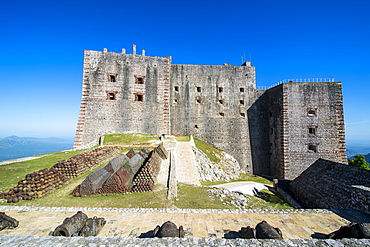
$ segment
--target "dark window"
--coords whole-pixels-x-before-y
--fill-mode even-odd
[[[201,87],[197,87],[197,92],[201,92]]]
[[[174,89],[177,93],[179,91],[179,87],[178,86],[174,86]]]
[[[311,145],[313,144],[309,145],[308,144],[308,148],[309,152],[315,152],[316,154],[317,150],[317,146],[315,145]]]
[[[198,125],[195,125],[194,128],[198,129],[199,128]]]
[[[174,99],[174,103],[178,103],[178,100],[176,99]]]
[[[135,76],[135,83],[138,84],[144,84],[144,80],[145,76]]]
[[[223,87],[218,87],[218,92],[221,93],[223,92]]]
[[[107,91],[107,100],[116,100],[116,93],[118,92],[111,91]]]
[[[224,101],[222,99],[218,101],[220,102],[218,103],[223,104]]]
[[[199,99],[196,99],[196,101],[199,105],[201,103],[201,99],[197,98]]]
[[[240,92],[244,92],[244,88],[240,88]]]
[[[111,100],[115,100],[115,93],[109,93],[109,99]]]
[[[240,100],[240,104],[243,105],[244,105],[244,100]]]
[[[108,76],[110,77],[110,82],[116,82],[116,77],[117,76],[113,75]]]
[[[143,101],[144,99],[144,95],[142,94],[135,94],[135,101]]]
[[[240,112],[240,116],[243,117],[245,117],[245,113],[244,112]]]
[[[223,114],[225,113],[221,112],[218,114],[223,117],[225,115]]]
[[[312,109],[309,109],[308,112],[308,116],[316,116],[316,110]]]
[[[316,133],[316,128],[312,128],[314,127],[310,128],[309,129],[309,134],[315,135]]]

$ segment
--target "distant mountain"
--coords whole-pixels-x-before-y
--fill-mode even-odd
[[[351,158],[358,154],[365,155],[370,153],[370,144],[369,146],[365,145],[347,145],[346,154],[347,152],[347,157]]]
[[[10,136],[0,140],[0,162],[5,160],[14,159],[32,156],[44,154],[54,152],[71,149],[73,148],[73,139],[49,138],[20,137],[16,136]]]

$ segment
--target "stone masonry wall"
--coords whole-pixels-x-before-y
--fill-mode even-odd
[[[212,145],[230,154],[237,159],[242,168],[245,172],[252,173],[253,169],[251,159],[247,111],[255,99],[255,68],[247,64],[244,66],[235,66],[225,65],[221,66],[205,65],[172,65],[171,74],[171,131],[173,135],[192,135],[207,142]]]
[[[342,95],[341,82],[330,82],[324,83],[289,83],[283,84],[284,96],[283,112],[284,130],[284,139],[282,145],[284,145],[284,179],[294,179],[319,158],[321,158],[342,163],[347,163],[344,129]]]
[[[303,205],[309,208],[345,209],[356,209],[370,214],[370,171],[355,167],[326,160],[322,159],[319,159],[315,162],[299,176],[290,183],[290,187],[295,199]]]
[[[169,73],[171,61],[170,57],[161,58],[110,52],[89,51],[85,51],[82,97],[80,112],[76,134],[75,143],[75,147],[82,148],[91,146],[97,143],[101,135],[111,133],[129,133],[129,132],[161,135],[170,133],[169,82]]]
[[[151,57],[143,55],[93,51],[85,51],[82,96],[74,148],[83,148],[90,147],[98,143],[102,135],[112,133],[134,133],[186,135],[192,135],[230,154],[236,158],[244,172],[271,176],[282,179],[294,179],[319,158],[346,163],[342,93],[341,82],[333,82],[285,83],[265,91],[256,89],[255,68],[247,62],[241,66],[221,65],[171,65],[171,57]]]
[[[286,121],[286,111],[284,108],[284,104],[286,100],[284,93],[284,83],[267,91],[268,97],[268,112],[264,113],[266,114],[269,127],[267,131],[269,134],[269,141],[270,151],[268,155],[270,156],[270,174],[274,177],[280,178],[285,177],[284,164],[286,161],[284,155],[286,149],[285,145],[287,144],[285,139],[287,134],[285,129]]]

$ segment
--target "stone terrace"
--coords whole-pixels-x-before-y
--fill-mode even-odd
[[[5,244],[10,240],[21,245],[22,241],[36,241],[34,246],[42,242],[55,241],[50,237],[45,237],[67,218],[80,210],[84,212],[90,217],[96,216],[105,218],[107,222],[96,238],[89,238],[82,240],[63,239],[63,243],[81,245],[83,240],[87,246],[89,241],[100,245],[107,241],[119,245],[125,244],[140,245],[152,240],[138,238],[150,235],[155,226],[170,220],[176,224],[184,226],[185,238],[203,239],[199,243],[185,244],[186,245],[213,246],[206,241],[212,241],[217,245],[226,245],[230,246],[239,245],[234,241],[247,241],[245,240],[228,240],[220,238],[233,238],[239,229],[249,225],[253,227],[258,223],[263,220],[282,230],[284,239],[310,239],[312,234],[319,236],[336,230],[352,221],[362,221],[352,216],[344,218],[334,212],[322,209],[298,210],[243,210],[179,209],[146,209],[124,208],[67,208],[43,207],[0,206],[0,210],[19,221],[19,228],[1,230],[0,245]],[[158,240],[154,246],[172,246],[188,240]],[[362,246],[370,245],[369,240],[352,240],[361,242]],[[29,238],[21,237],[13,238],[5,235],[28,236],[34,236]],[[284,246],[290,241],[284,240],[278,246]],[[333,240],[321,240],[324,246]],[[315,243],[320,240],[307,240],[306,243]],[[247,240],[254,242],[258,246],[258,240]],[[296,240],[290,243],[301,242],[303,240]],[[55,238],[56,242],[60,241]]]

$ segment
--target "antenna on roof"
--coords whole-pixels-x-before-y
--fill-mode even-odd
[[[242,64],[244,64],[246,61],[245,56],[245,52],[244,50],[242,57],[241,55]]]

